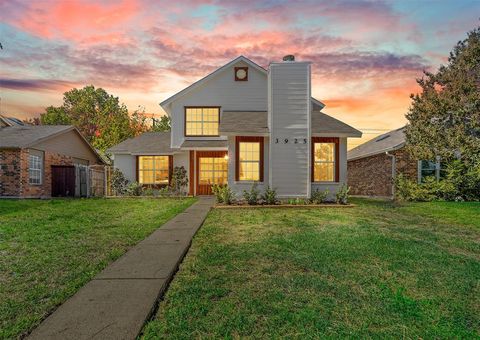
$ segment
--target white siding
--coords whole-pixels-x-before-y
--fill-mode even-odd
[[[234,67],[241,66],[248,66],[245,62],[240,62],[225,70],[206,83],[180,98],[172,103],[170,108],[172,119],[172,147],[178,147],[184,142],[184,106],[221,106],[221,110],[234,111],[232,110],[253,111],[266,111],[267,107],[267,79],[263,73],[249,66],[248,75],[248,81],[235,81],[234,76]],[[217,139],[219,138],[206,138],[204,137],[200,139]],[[189,138],[192,139],[198,139],[200,138]]]
[[[282,63],[271,64],[268,76],[268,84],[271,95],[268,109],[271,135],[270,146],[270,186],[276,189],[279,197],[291,197],[298,196],[307,198],[310,194],[310,124],[311,110],[310,67],[309,63],[286,62]],[[289,143],[284,143],[287,138]]]
[[[339,183],[321,183],[323,184],[316,183],[312,183],[312,192],[317,189],[322,191],[329,190],[328,200],[335,200],[335,195],[339,187],[347,181],[347,138],[340,138],[339,145]]]
[[[137,180],[136,179],[136,157],[131,155],[127,155],[115,154],[114,157],[113,163],[115,168],[119,169],[124,175],[126,179],[127,179],[132,182]]]
[[[235,181],[235,164],[236,158],[235,139],[233,136],[228,138],[229,161],[228,162],[228,181],[229,185],[236,194],[238,198],[242,198],[243,190],[250,190],[254,182]],[[264,181],[261,183],[257,183],[257,188],[262,194],[269,181],[268,171],[269,165],[269,138],[265,136],[264,143]]]
[[[187,173],[187,177],[190,185],[190,178],[189,163],[190,165],[189,151],[179,153],[173,155],[173,166],[175,167],[179,167],[183,166],[185,169]],[[189,185],[184,189],[188,192],[189,188]]]

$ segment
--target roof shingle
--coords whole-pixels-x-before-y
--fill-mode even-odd
[[[405,127],[403,127],[398,129],[390,131],[360,145],[348,151],[347,156],[347,160],[353,160],[375,155],[381,153],[395,150],[404,146],[406,141],[405,134]]]
[[[171,140],[170,138],[171,134],[168,130],[168,132],[146,132],[136,137],[128,139],[108,149],[107,152],[115,154],[169,154],[173,153],[176,149],[171,149]]]
[[[28,147],[42,140],[63,132],[74,129],[74,127],[70,125],[42,125],[38,126],[34,125],[25,125],[23,126],[11,126],[0,129],[0,147],[5,148],[23,148]]]

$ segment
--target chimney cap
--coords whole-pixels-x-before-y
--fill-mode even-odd
[[[290,54],[291,55],[286,55],[283,57],[283,61],[295,61],[295,56]]]

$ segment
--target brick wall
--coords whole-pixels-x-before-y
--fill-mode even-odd
[[[351,188],[350,195],[378,196],[392,196],[392,178],[391,174],[392,168],[392,161],[390,156],[383,153],[351,161],[348,161],[348,184]],[[401,172],[405,176],[413,180],[417,180],[417,161],[413,159],[403,148],[390,153],[396,156],[396,170],[397,175]]]
[[[20,171],[21,167],[20,160],[20,150],[16,150],[2,149],[0,152],[0,196],[19,196],[20,192]]]
[[[73,165],[73,158],[68,156],[47,152],[44,153],[44,171],[41,185],[31,185],[29,182],[29,173],[28,169],[29,165],[29,149],[23,149],[21,150],[0,150],[1,175],[0,188],[0,196],[10,196],[28,198],[42,198],[51,196],[51,165]]]

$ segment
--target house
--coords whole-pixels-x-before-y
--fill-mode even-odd
[[[122,171],[128,179],[146,185],[165,185],[171,182],[172,167],[182,166],[187,170],[189,181],[188,191],[192,195],[211,195],[211,184],[228,184],[235,192],[239,193],[257,183],[260,190],[268,186],[275,189],[280,198],[297,197],[309,197],[313,189],[328,190],[332,195],[347,179],[347,137],[361,137],[361,132],[342,122],[321,112],[325,105],[311,96],[311,64],[307,62],[296,62],[293,56],[287,56],[283,62],[272,62],[267,70],[247,58],[240,56],[162,102],[161,106],[171,118],[171,133],[147,133],[119,144],[108,150],[113,156],[114,166]]]
[[[26,125],[22,126],[11,126],[0,129],[0,198],[45,198],[53,196],[90,196],[89,175],[88,166],[96,164],[101,168],[103,161],[94,149],[83,137],[77,129],[72,126],[41,126]]]
[[[5,127],[16,126],[23,126],[27,124],[17,118],[11,117],[7,117],[3,115],[0,115],[0,129]]]
[[[394,195],[394,179],[399,173],[409,179],[420,183],[424,181],[426,177],[432,176],[438,180],[442,174],[439,160],[432,161],[428,160],[418,160],[411,156],[406,149],[405,126],[379,136],[350,150],[347,155],[348,161],[348,181],[351,195],[389,197]]]

